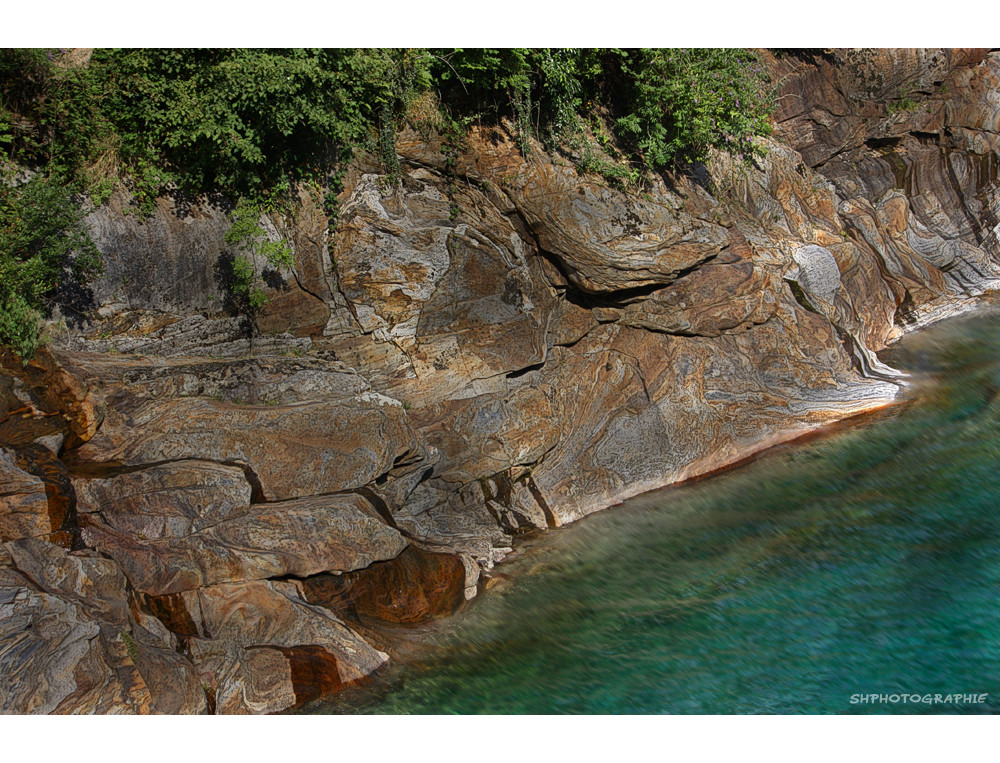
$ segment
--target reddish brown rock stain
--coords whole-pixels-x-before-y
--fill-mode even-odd
[[[165,624],[168,629],[181,636],[194,637],[201,636],[195,623],[185,605],[183,596],[179,594],[168,594],[161,596],[144,596],[144,601],[150,612]]]
[[[80,544],[80,537],[75,508],[75,493],[64,464],[45,447],[35,444],[26,444],[15,450],[15,464],[26,472],[41,479],[44,484],[48,506],[48,516],[51,532],[48,536],[49,541],[68,549],[78,548]]]
[[[308,602],[328,607],[342,615],[367,617],[394,623],[413,623],[454,612],[464,600],[465,576],[464,566],[459,556],[429,552],[411,545],[393,560],[376,563],[365,569],[339,576],[319,575],[304,581],[305,594]]]
[[[288,660],[295,699],[295,705],[298,706],[329,693],[337,691],[345,686],[340,676],[337,659],[321,646],[311,645],[290,647],[271,646],[266,647],[281,652]]]

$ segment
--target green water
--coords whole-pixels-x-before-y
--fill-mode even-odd
[[[500,569],[512,578],[469,604],[464,611],[413,637],[424,645],[368,685],[306,708],[306,712],[419,713],[996,713],[1000,706],[1000,317],[996,312],[956,319],[916,334],[882,358],[915,374],[914,403],[822,440],[775,449],[755,462],[718,477],[649,495],[537,538]],[[991,694],[984,704],[851,704],[852,694]]]

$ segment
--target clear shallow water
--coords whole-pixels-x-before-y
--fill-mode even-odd
[[[824,439],[777,449],[751,464],[715,478],[648,495],[537,538],[500,570],[512,577],[417,638],[427,642],[369,684],[305,708],[314,713],[927,713],[1000,712],[1000,314],[994,312],[956,319],[913,336],[884,358],[922,378],[912,405]],[[986,704],[974,705],[850,704],[852,694],[991,694]]]

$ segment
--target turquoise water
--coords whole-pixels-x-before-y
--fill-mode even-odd
[[[953,320],[915,335],[882,358],[915,374],[914,403],[820,440],[783,447],[725,475],[651,494],[537,538],[499,569],[510,577],[458,613],[413,637],[424,644],[371,683],[305,709],[317,713],[996,713],[1000,702],[1000,314],[988,313]],[[852,694],[990,694],[984,704],[851,704]]]

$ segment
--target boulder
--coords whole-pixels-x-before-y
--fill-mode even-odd
[[[364,678],[387,662],[388,656],[370,646],[328,610],[307,603],[297,582],[264,581],[211,586],[161,599],[161,616],[175,623],[184,622],[186,651],[212,694],[216,713],[234,714],[275,712],[299,705]]]
[[[290,575],[302,577],[330,571],[347,571],[365,567],[376,561],[393,558],[405,548],[408,541],[379,517],[365,498],[355,494],[340,494],[253,505],[246,513],[213,524],[189,535],[145,540],[109,526],[93,515],[84,515],[81,520],[83,540],[89,545],[109,555],[119,563],[134,589],[156,596],[179,592],[224,582],[251,581]]]
[[[249,512],[252,489],[241,468],[194,460],[173,462],[103,478],[73,477],[78,514],[100,513],[102,519],[110,528],[137,538],[154,540],[165,537],[183,537]]]
[[[107,714],[132,713],[198,713],[206,710],[206,701],[190,663],[175,652],[176,645],[163,627],[147,615],[133,613],[126,579],[114,561],[95,556],[91,551],[72,553],[39,539],[22,539],[5,544],[14,567],[0,577],[0,710],[10,713]]]

